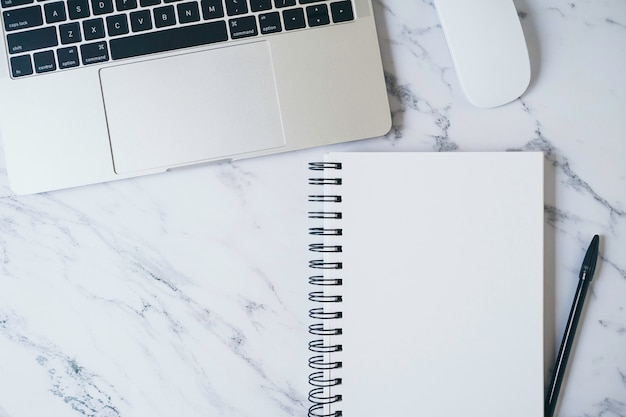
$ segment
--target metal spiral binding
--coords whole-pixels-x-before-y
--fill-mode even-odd
[[[340,261],[323,259],[323,255],[329,253],[342,253],[342,246],[337,244],[328,245],[322,242],[317,242],[309,244],[309,251],[314,254],[322,254],[322,259],[317,258],[309,260],[309,268],[317,272],[309,277],[309,284],[322,288],[309,293],[309,300],[319,306],[309,309],[309,317],[315,321],[309,328],[309,333],[317,337],[309,342],[309,349],[314,355],[309,358],[309,367],[315,371],[309,375],[309,384],[313,387],[309,393],[309,400],[312,404],[308,412],[308,417],[339,417],[343,415],[341,410],[328,411],[329,404],[337,403],[342,399],[340,394],[330,394],[330,388],[342,384],[341,378],[330,376],[330,371],[341,368],[342,362],[330,359],[330,353],[342,352],[342,344],[327,345],[325,338],[329,336],[338,336],[342,334],[342,329],[333,324],[333,320],[342,319],[342,312],[331,309],[330,306],[342,302],[342,296],[334,294],[328,294],[323,291],[324,287],[337,287],[342,285],[342,278],[328,276],[328,272],[340,271],[344,266]],[[325,204],[323,211],[312,211],[308,213],[309,219],[334,221],[341,220],[342,214],[340,210],[329,210],[327,206],[342,203],[341,196],[332,194],[311,194],[308,201]],[[325,236],[342,237],[342,229],[335,227],[318,227],[309,227],[309,235],[324,238]],[[329,162],[310,162],[309,170],[316,171],[342,170],[341,163]],[[316,186],[338,186],[342,184],[342,178],[309,178],[309,185]]]

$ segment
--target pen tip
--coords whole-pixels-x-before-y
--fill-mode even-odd
[[[599,244],[599,234],[598,236],[597,234],[593,236],[592,240],[591,245],[593,245],[597,247]]]
[[[595,234],[588,248],[584,258],[581,270],[581,274],[580,279],[586,279],[591,280],[595,271],[597,260],[599,252],[599,235]]]

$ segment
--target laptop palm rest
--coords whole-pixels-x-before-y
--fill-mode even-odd
[[[165,169],[194,163],[226,158],[235,155],[283,146],[285,142],[270,50],[266,41],[247,44],[104,68],[99,71],[115,172],[124,173],[145,170]]]

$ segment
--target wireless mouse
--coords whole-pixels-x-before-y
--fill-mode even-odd
[[[503,105],[520,97],[529,85],[531,73],[527,47],[519,18],[512,0],[434,0],[435,5],[461,87],[468,100],[477,107],[488,108]]]

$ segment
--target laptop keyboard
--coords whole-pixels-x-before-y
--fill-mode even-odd
[[[10,60],[11,75],[15,78],[36,75],[110,61],[197,46],[329,25],[352,21],[355,17],[351,0],[329,1],[325,0],[70,0],[0,0],[7,50]]]

